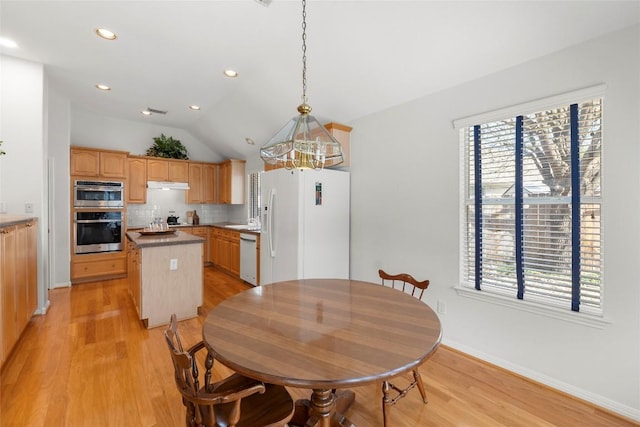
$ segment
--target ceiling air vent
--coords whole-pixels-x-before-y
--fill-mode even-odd
[[[155,114],[159,114],[166,115],[167,113],[167,111],[166,111],[155,109],[148,107],[147,110],[148,111]]]

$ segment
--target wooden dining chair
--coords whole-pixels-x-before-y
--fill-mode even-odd
[[[420,375],[418,368],[416,368],[412,371],[413,379],[409,385],[403,388],[399,387],[388,381],[385,381],[382,386],[383,398],[382,402],[384,426],[388,426],[390,407],[394,405],[412,389],[417,386],[424,403],[428,403],[425,388]],[[387,273],[380,268],[378,272],[383,285],[409,293],[414,297],[421,300],[425,289],[429,286],[429,280],[419,281],[414,278],[409,274],[403,273],[393,275]],[[397,393],[395,396],[391,397],[391,390]]]
[[[165,336],[171,355],[175,372],[175,381],[186,409],[186,427],[195,427],[204,426],[208,427],[225,426],[233,427],[286,426],[294,413],[294,402],[287,390],[282,386],[264,383],[235,373],[220,381],[211,383],[211,372],[214,362],[212,355],[207,351],[204,361],[205,372],[201,375],[196,353],[207,348],[201,341],[184,351],[178,331],[178,323],[173,313],[169,326],[165,331]]]

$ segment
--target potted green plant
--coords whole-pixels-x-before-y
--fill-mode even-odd
[[[161,133],[160,137],[153,137],[154,143],[146,152],[146,155],[156,157],[188,160],[188,153],[186,148],[179,140],[175,139],[170,136],[168,137]]]

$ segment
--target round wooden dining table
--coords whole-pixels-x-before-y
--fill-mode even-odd
[[[312,389],[311,399],[298,404],[292,424],[323,427],[338,426],[352,426],[344,414],[355,398],[351,390],[332,391],[386,380],[411,370],[422,364],[438,348],[441,338],[441,325],[437,316],[428,305],[401,291],[363,281],[335,279],[305,279],[280,282],[253,288],[227,299],[213,308],[206,317],[203,328],[204,342],[215,359],[239,373],[265,382],[288,386]],[[375,406],[381,402],[370,402]]]

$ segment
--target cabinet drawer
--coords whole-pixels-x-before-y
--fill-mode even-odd
[[[213,235],[217,237],[218,238],[223,238],[227,240],[236,241],[240,242],[239,241],[239,237],[240,233],[238,231],[221,229],[222,228],[213,228]]]
[[[104,260],[100,260],[81,262],[76,261],[72,264],[71,275],[73,279],[79,279],[100,276],[106,276],[126,273],[126,258],[116,258],[118,259]]]
[[[207,227],[193,227],[192,230],[191,234],[201,237],[206,238],[208,233],[207,232]]]

